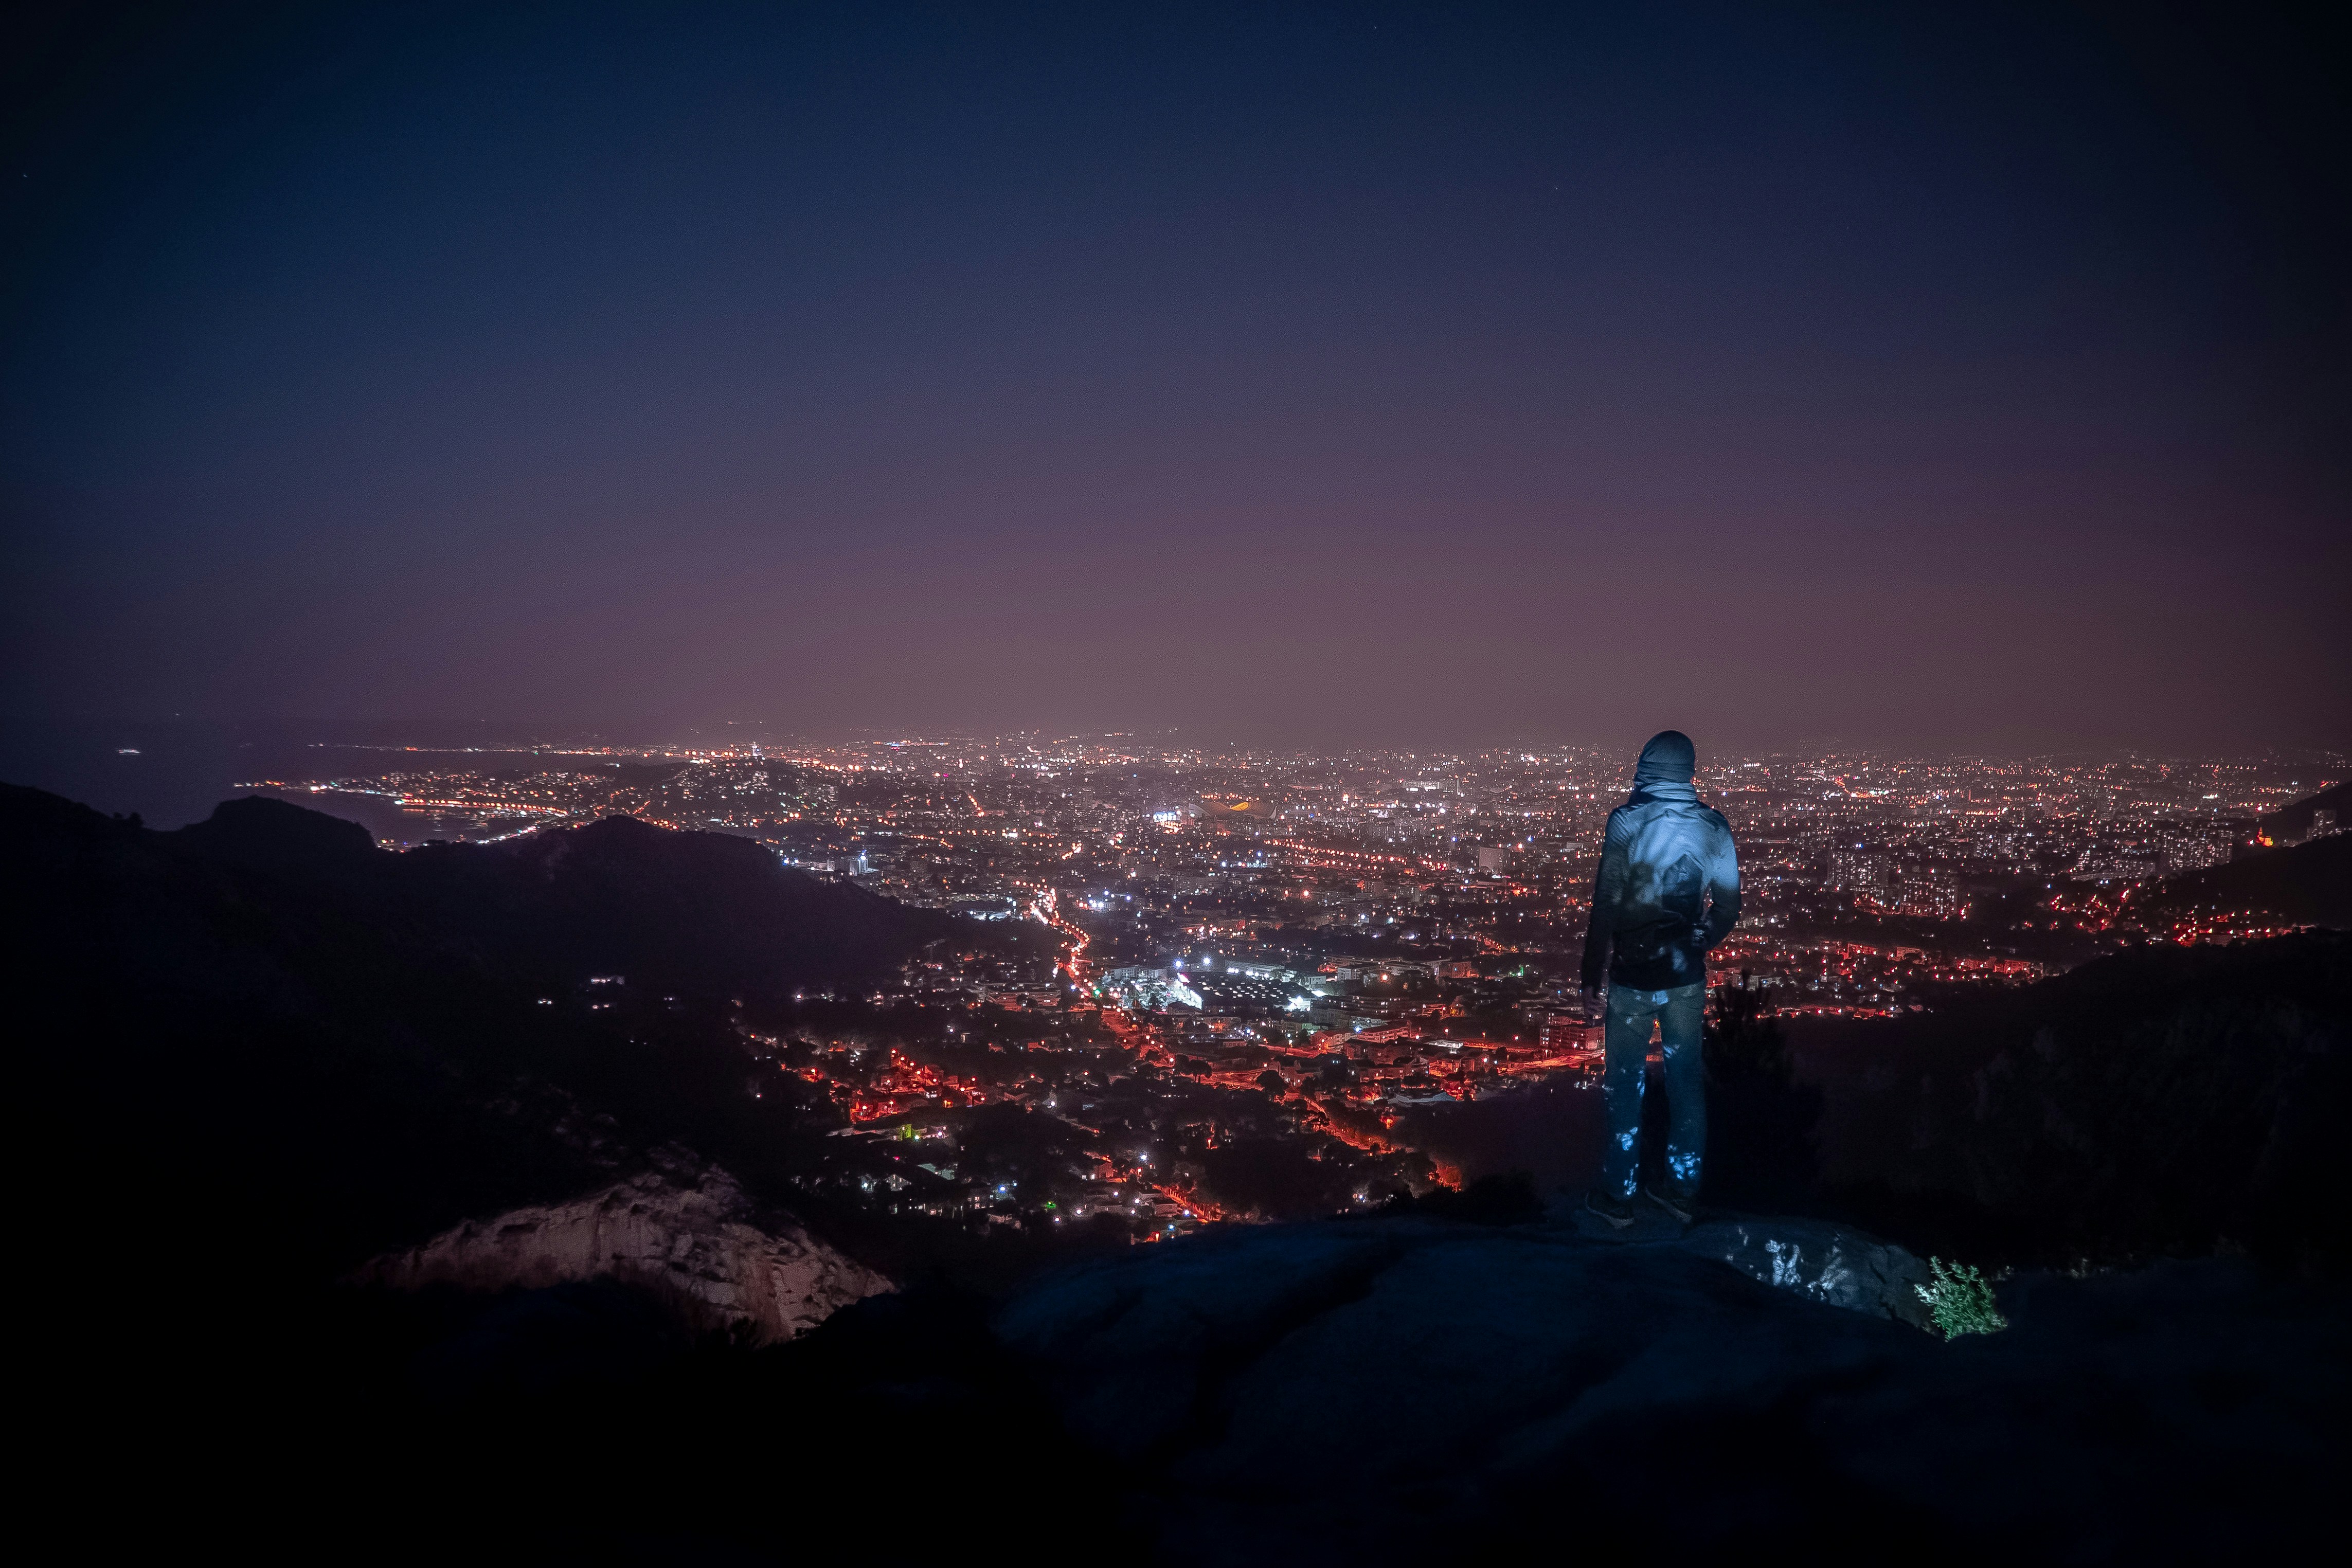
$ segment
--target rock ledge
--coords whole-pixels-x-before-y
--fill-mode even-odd
[[[813,1328],[844,1305],[894,1288],[891,1281],[841,1254],[782,1217],[761,1212],[727,1172],[674,1166],[642,1173],[567,1203],[519,1208],[487,1219],[469,1220],[410,1249],[379,1256],[354,1272],[356,1281],[411,1290],[438,1283],[477,1290],[539,1288],[607,1275],[642,1284],[691,1302],[716,1323],[751,1322],[761,1341],[789,1340]]]

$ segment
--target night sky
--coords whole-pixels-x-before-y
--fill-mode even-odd
[[[5,658],[0,712],[18,721],[163,716],[595,725],[655,739],[723,718],[807,730],[1168,727],[1256,744],[1623,741],[1675,724],[1714,748],[1843,740],[1930,749],[2342,745],[2352,732],[2347,178],[2341,42],[2249,7],[1864,6],[802,8],[567,5],[79,9],[13,23],[0,330]]]

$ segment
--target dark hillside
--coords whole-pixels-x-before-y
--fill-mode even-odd
[[[2339,828],[2352,827],[2352,782],[2340,783],[2257,819],[2257,834],[2273,844],[2284,845],[2300,843],[2310,832],[2315,812],[2325,810],[2335,812]]]
[[[1803,1073],[1825,1091],[1824,1155],[1830,1179],[1864,1204],[1858,1216],[1926,1247],[1937,1244],[1934,1223],[1959,1223],[1968,1244],[2024,1261],[2110,1260],[2243,1246],[2283,1259],[2351,1261],[2330,1151],[2352,1106],[2352,936],[2323,932],[2229,946],[2139,947],[2038,984],[1936,1014],[1870,1022],[1794,1020]]]
[[[2352,832],[2340,831],[2311,842],[2257,852],[2242,859],[2169,878],[2125,904],[2125,915],[2153,929],[2159,929],[2191,913],[2264,912],[2296,925],[2314,925],[2335,929],[2352,928]]]
[[[626,818],[612,818],[578,830],[535,834],[489,846],[430,845],[415,853],[413,897],[447,915],[478,949],[501,961],[576,976],[623,973],[640,987],[672,991],[777,994],[796,985],[856,990],[894,977],[898,964],[928,942],[953,934],[952,919],[781,867],[773,853],[753,841],[719,834],[674,832]]]
[[[386,854],[349,824],[272,801],[235,801],[195,828],[161,834],[36,790],[0,789],[0,859],[18,933],[6,946],[15,1059],[50,1168],[77,1173],[62,1196],[78,1242],[135,1228],[149,1263],[186,1282],[233,1275],[242,1289],[322,1280],[387,1246],[409,1243],[467,1216],[569,1196],[642,1151],[675,1141],[729,1166],[772,1198],[837,1114],[783,1074],[755,1100],[731,1004],[795,986],[858,988],[952,927],[950,919],[788,873],[755,843],[618,822],[495,845]],[[593,1007],[584,979],[626,974],[628,985],[596,988]]]
[[[347,879],[366,873],[362,868],[383,861],[372,835],[361,824],[265,797],[251,796],[217,804],[209,818],[165,835],[170,841],[220,862],[315,880]]]
[[[908,954],[956,930],[950,918],[786,869],[758,842],[723,834],[676,832],[624,817],[488,844],[431,844],[401,855],[374,850],[363,828],[272,800],[252,798],[223,803],[209,820],[163,837],[199,856],[331,893],[373,915],[400,920],[416,940],[558,984],[575,984],[593,975],[625,975],[644,988],[720,995],[775,995],[801,986],[853,989],[887,977]]]

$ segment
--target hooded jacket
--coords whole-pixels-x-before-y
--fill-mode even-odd
[[[1705,982],[1705,956],[1730,932],[1740,912],[1740,897],[1735,845],[1724,817],[1700,803],[1686,770],[1679,779],[1661,777],[1648,748],[1629,800],[1611,813],[1595,883],[1581,977],[1585,988],[1599,988],[1603,979],[1635,989],[1658,990]]]

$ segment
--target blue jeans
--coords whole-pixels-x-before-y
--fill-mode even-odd
[[[1702,1030],[1706,988],[1703,983],[1654,991],[1633,990],[1612,983],[1608,987],[1606,1007],[1604,1099],[1608,1129],[1601,1170],[1603,1189],[1629,1198],[1636,1190],[1645,1062],[1654,1019],[1662,1040],[1664,1083],[1670,1108],[1670,1129],[1664,1162],[1669,1190],[1679,1197],[1695,1197],[1699,1188],[1706,1136],[1705,1079],[1702,1054]]]

